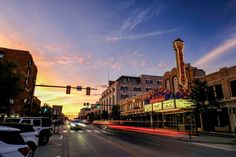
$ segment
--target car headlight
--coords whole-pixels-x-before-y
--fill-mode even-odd
[[[76,125],[71,123],[70,125],[73,127],[77,126]]]

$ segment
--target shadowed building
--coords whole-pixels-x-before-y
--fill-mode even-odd
[[[10,49],[6,48],[0,48],[0,60],[4,62],[6,61],[15,63],[17,66],[15,70],[15,72],[21,76],[20,79],[20,85],[23,90],[22,91],[12,102],[13,104],[11,108],[11,115],[17,115],[21,116],[25,115],[29,115],[31,114],[33,101],[35,86],[37,74],[37,68],[30,53],[27,51]]]

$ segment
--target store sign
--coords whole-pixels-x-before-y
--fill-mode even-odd
[[[174,109],[174,100],[172,99],[173,100],[169,100],[163,101],[163,110]]]
[[[144,105],[145,112],[152,112],[152,104],[146,104],[148,105]]]
[[[163,96],[161,97],[155,98],[150,100],[150,103],[154,103],[164,101],[165,99]]]
[[[153,111],[161,111],[162,109],[162,102],[157,102],[159,103],[154,103],[153,106]]]
[[[176,99],[176,107],[181,109],[182,108],[191,108],[193,104],[193,103],[185,99]]]

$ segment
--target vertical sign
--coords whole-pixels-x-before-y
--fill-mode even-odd
[[[180,85],[182,85],[185,91],[187,90],[188,86],[187,87],[188,83],[188,82],[186,74],[184,61],[183,50],[184,44],[182,40],[180,39],[176,39],[173,43],[174,48],[176,52],[176,59],[177,69],[177,73],[179,84]]]

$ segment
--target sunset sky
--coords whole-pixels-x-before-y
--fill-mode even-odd
[[[110,80],[115,80],[121,75],[127,75],[138,76],[142,74],[160,75],[161,76],[167,71],[172,69],[175,65],[175,56],[172,44],[172,41],[179,37],[184,41],[185,62],[203,69],[208,73],[214,72],[222,67],[236,65],[236,0],[200,0],[195,1],[187,0],[171,0],[167,1],[163,0],[0,0],[0,47],[19,49],[30,51],[38,68],[37,84],[68,85],[75,86],[80,85],[93,87],[99,89],[92,92],[91,96],[86,96],[85,91],[79,92],[72,89],[72,94],[66,95],[63,89],[42,88],[36,87],[35,95],[44,103],[51,105],[63,105],[63,113],[75,113],[79,112],[85,102],[95,103],[99,98],[101,94],[108,82],[108,72]]]

